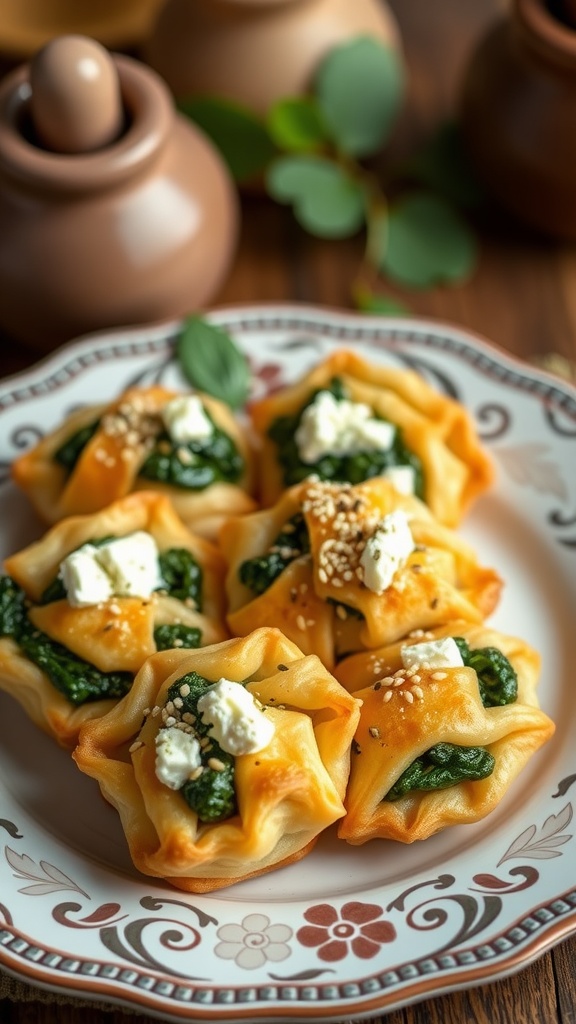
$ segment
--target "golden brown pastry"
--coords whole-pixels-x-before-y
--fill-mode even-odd
[[[110,404],[84,407],[70,415],[62,424],[12,464],[13,480],[29,497],[38,513],[46,522],[53,523],[71,515],[92,513],[136,490],[156,490],[168,496],[182,519],[199,535],[213,538],[224,516],[253,510],[257,505],[250,495],[253,485],[253,456],[243,432],[227,405],[207,395],[183,395],[159,386],[131,388]]]
[[[393,642],[415,629],[428,629],[458,617],[480,623],[496,606],[502,583],[495,570],[480,566],[474,550],[455,533],[437,522],[427,507],[416,497],[400,495],[390,482],[380,477],[355,486],[309,481],[287,490],[275,507],[225,522],[220,534],[220,544],[229,565],[226,581],[229,630],[242,636],[259,626],[277,626],[306,653],[316,653],[330,670],[343,655]]]
[[[435,391],[416,372],[369,363],[353,352],[345,349],[334,352],[297,383],[252,404],[250,412],[259,441],[259,486],[262,505],[274,506],[284,489],[313,474],[321,478],[358,483],[369,477],[390,473],[399,488],[422,497],[440,523],[456,527],[475,498],[487,489],[493,479],[493,465],[478,438],[472,417],[460,403]]]
[[[339,836],[355,846],[378,837],[409,843],[424,839],[447,826],[478,821],[495,808],[532,755],[554,734],[554,724],[538,706],[536,691],[540,667],[540,656],[524,641],[484,627],[456,621],[423,637],[414,635],[403,642],[345,660],[337,669],[337,677],[362,700],[361,719],[355,738],[346,802],[347,812],[339,827]]]
[[[0,578],[0,687],[17,699],[33,721],[67,747],[75,745],[81,723],[107,711],[127,690],[145,659],[160,648],[217,643],[228,635],[223,618],[223,585],[225,566],[221,554],[212,543],[189,532],[165,495],[141,491],[129,496],[92,515],[70,517],[53,526],[43,538],[5,560],[5,576]]]
[[[343,799],[349,771],[350,746],[359,717],[359,704],[330,675],[315,656],[306,657],[276,629],[260,629],[241,639],[234,639],[194,651],[168,651],[152,656],[142,668],[129,694],[104,717],[84,725],[74,757],[80,769],[97,780],[104,796],[118,809],[135,866],[145,874],[164,878],[180,889],[204,893],[296,861],[309,852],[320,832],[344,814]],[[241,714],[231,713],[243,697]],[[264,735],[253,739],[264,726]]]

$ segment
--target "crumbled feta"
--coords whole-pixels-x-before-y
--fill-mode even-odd
[[[257,705],[251,693],[241,684],[222,678],[212,686],[199,698],[197,706],[205,724],[212,726],[210,733],[224,750],[236,756],[260,751],[269,744],[274,733],[274,724]]]
[[[155,771],[157,778],[170,789],[177,790],[186,782],[193,771],[201,765],[200,746],[198,739],[194,735],[174,726],[159,729],[155,743],[156,750]]]
[[[389,480],[397,492],[403,495],[414,495],[416,488],[416,474],[413,466],[409,465],[399,465],[386,468],[382,475]]]
[[[66,591],[69,604],[74,607],[84,607],[97,604],[107,600],[112,596],[113,592],[111,579],[99,563],[97,559],[97,548],[90,544],[86,544],[77,550],[72,552],[62,561],[59,573]]]
[[[177,444],[184,444],[189,441],[205,439],[211,436],[214,431],[213,424],[206,414],[199,397],[194,395],[182,395],[172,399],[163,406],[161,413],[164,423],[173,442]]]
[[[60,564],[59,573],[65,588],[69,604],[74,607],[94,605],[107,600],[113,596],[135,596],[145,598],[162,585],[158,559],[158,550],[154,538],[144,531],[137,531],[124,537],[112,540],[100,546],[86,544],[69,554]]]
[[[158,550],[154,538],[146,531],[137,531],[129,535],[112,541],[97,549],[97,560],[112,580],[113,593],[118,596],[126,596],[149,597],[154,590],[162,585],[158,560]]]
[[[360,558],[360,564],[363,569],[363,581],[368,588],[378,594],[383,593],[390,585],[396,572],[405,562],[415,548],[414,540],[408,522],[407,514],[399,509],[385,516],[378,524],[373,534],[368,539]]]
[[[448,637],[432,641],[411,645],[406,645],[401,648],[402,665],[407,669],[413,667],[420,668],[425,666],[433,669],[452,668],[462,666],[463,661],[457,645],[452,637]]]
[[[320,391],[314,400],[303,412],[295,437],[300,459],[307,464],[313,464],[326,455],[350,455],[360,452],[376,450],[388,450],[394,441],[395,427],[390,423],[374,418],[372,410],[368,405],[347,400],[337,400],[330,391]]]

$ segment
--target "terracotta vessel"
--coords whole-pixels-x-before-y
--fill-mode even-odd
[[[167,0],[144,47],[144,57],[164,78],[178,99],[201,95],[210,95],[233,100],[259,114],[264,114],[277,99],[300,94],[307,90],[318,63],[328,50],[354,36],[369,34],[398,49],[400,41],[396,23],[384,0],[239,0]]]
[[[567,9],[550,6],[543,0],[512,0],[508,14],[495,24],[474,52],[465,76],[461,97],[460,120],[464,143],[480,178],[494,197],[517,218],[539,231],[561,239],[576,240],[576,29],[571,25]]]
[[[224,280],[235,251],[238,223],[238,196],[218,153],[202,133],[174,111],[172,96],[160,78],[142,63],[123,57],[114,57],[92,40],[75,36],[54,40],[28,65],[20,67],[0,84],[0,329],[38,351],[46,351],[79,334],[115,326],[146,323],[180,317],[211,301]],[[92,69],[82,81],[81,67]]]

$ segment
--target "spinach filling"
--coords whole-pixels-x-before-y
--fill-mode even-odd
[[[132,672],[102,672],[33,626],[28,617],[26,596],[22,588],[7,575],[0,578],[0,636],[11,637],[23,653],[46,674],[53,686],[75,706],[91,701],[107,698],[122,698],[129,690],[133,680]]]
[[[164,430],[157,435],[155,445],[140,467],[138,475],[146,479],[164,483],[186,490],[201,490],[218,481],[237,483],[244,470],[244,460],[231,438],[215,424],[208,412],[203,410],[214,426],[213,433],[208,437],[175,444]],[[55,452],[53,458],[69,472],[73,470],[85,447],[101,425],[96,421],[72,434]]]
[[[280,417],[271,424],[267,434],[278,447],[278,458],[282,467],[284,484],[290,486],[301,482],[313,473],[321,479],[357,484],[371,478],[383,475],[385,470],[397,466],[411,466],[415,473],[415,494],[424,500],[424,486],[423,469],[420,459],[405,446],[400,429],[396,427],[393,443],[388,450],[371,450],[345,455],[325,455],[314,463],[305,463],[301,460],[296,439],[296,435],[303,413],[314,401],[320,391],[329,391],[338,402],[349,397],[340,378],[334,377],[327,387],[315,390],[308,401],[296,414]]]
[[[234,787],[235,759],[231,754],[223,750],[214,738],[209,734],[210,726],[205,724],[198,712],[198,700],[213,683],[195,672],[190,672],[172,684],[168,691],[168,701],[182,702],[179,711],[181,717],[187,714],[193,716],[195,733],[201,743],[207,738],[209,742],[201,748],[201,757],[202,771],[196,779],[185,782],[180,791],[185,801],[203,823],[215,823],[231,817],[237,812],[236,792]],[[217,759],[223,767],[218,771],[207,763],[212,759]]]
[[[103,672],[39,630],[30,622],[27,611],[28,603],[24,590],[7,575],[0,579],[0,636],[12,637],[25,655],[45,673],[54,687],[76,706],[90,701],[108,698],[121,698],[130,690],[134,675],[129,672]],[[159,564],[163,583],[161,588],[180,600],[191,599],[200,611],[202,600],[202,570],[188,549],[173,548],[159,554]],[[197,648],[201,645],[202,633],[200,629],[182,624],[166,624],[155,627],[154,640],[158,651],[175,647]],[[66,598],[66,592],[60,578],[56,577],[45,590],[41,598],[43,604]],[[96,546],[102,545],[112,538],[100,538],[89,542]]]
[[[267,553],[244,561],[239,567],[238,574],[240,581],[257,596],[263,594],[291,562],[310,551],[310,543],[306,523],[302,513],[296,513],[282,528]]]
[[[396,801],[412,791],[432,791],[451,787],[462,781],[474,781],[488,777],[494,769],[496,759],[483,747],[463,747],[448,743],[438,743],[412,762],[399,778],[386,795],[385,800]]]
[[[394,801],[413,791],[428,791],[452,787],[462,781],[475,781],[488,777],[494,769],[496,759],[483,747],[464,747],[447,743],[438,743],[418,758],[403,772],[383,799]],[[514,703],[517,698],[517,674],[506,656],[496,648],[479,648],[472,651],[464,638],[454,637],[455,642],[459,649],[465,666],[474,668],[477,674],[480,696],[484,707],[494,707]]]
[[[455,642],[458,647],[465,666],[473,668],[477,673],[481,699],[484,707],[494,707],[514,703],[518,696],[517,674],[506,656],[499,649],[490,647],[480,648],[471,650],[466,640],[459,637],[454,637]]]

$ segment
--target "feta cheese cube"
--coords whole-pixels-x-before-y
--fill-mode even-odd
[[[212,686],[199,698],[197,706],[205,725],[211,725],[210,733],[224,750],[236,756],[243,754],[254,753],[263,749],[269,744],[274,733],[274,724],[258,706],[252,695],[242,684],[222,678]]]
[[[172,790],[179,790],[195,769],[201,765],[200,744],[196,736],[174,726],[160,729],[156,737],[155,746],[156,750],[155,773],[160,782]]]
[[[69,554],[60,564],[59,571],[70,606],[77,607],[99,604],[114,596],[133,596],[147,598],[156,589],[162,586],[163,582],[160,572],[157,547],[154,538],[145,531],[137,531],[133,533],[98,546],[88,543]]]
[[[113,593],[112,583],[108,575],[98,562],[98,549],[89,543],[67,555],[60,565],[59,573],[66,591],[68,603],[73,607],[84,607],[101,603],[109,599]]]
[[[402,665],[407,669],[413,667],[419,668],[426,667],[433,669],[438,669],[459,667],[463,665],[463,661],[457,645],[452,637],[448,637],[412,645],[406,645],[401,648]]]
[[[176,444],[184,444],[189,441],[209,438],[214,432],[213,424],[206,414],[199,397],[194,395],[182,395],[172,399],[164,405],[161,411],[162,418],[172,441]]]
[[[137,531],[124,537],[111,541],[97,549],[97,558],[100,565],[108,575],[111,581],[114,595],[121,596],[149,597],[154,590],[162,585],[158,560],[158,550],[154,538],[145,531]]]
[[[366,404],[336,399],[330,391],[320,391],[312,403],[304,410],[295,437],[300,459],[307,464],[313,464],[326,455],[351,455],[362,451],[389,450],[395,438],[395,427],[390,423],[374,418],[371,408]]]
[[[381,594],[390,586],[397,571],[405,562],[415,548],[406,513],[401,510],[396,510],[385,516],[378,524],[373,534],[368,539],[360,557],[360,564],[363,570],[363,580],[366,586],[376,594]]]

